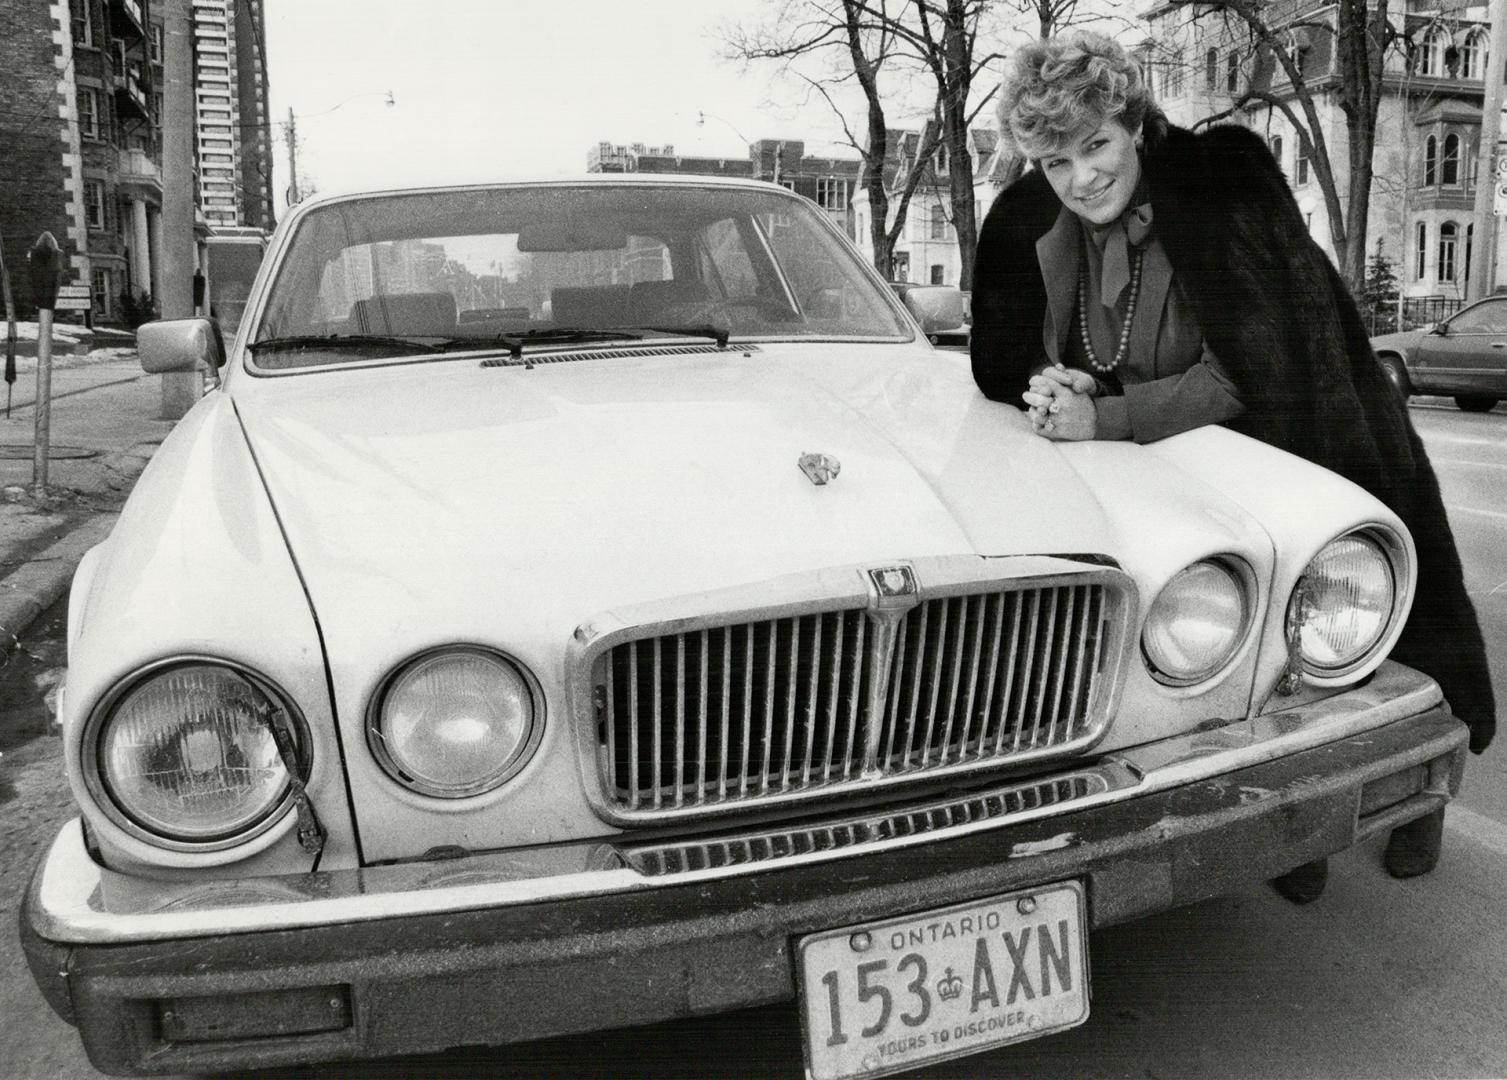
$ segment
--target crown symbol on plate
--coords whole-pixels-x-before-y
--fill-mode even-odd
[[[943,1000],[952,1000],[958,998],[963,992],[963,980],[953,973],[953,969],[949,966],[945,969],[944,976],[936,982],[936,990],[939,997]]]

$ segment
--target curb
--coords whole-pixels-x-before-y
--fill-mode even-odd
[[[0,661],[21,643],[21,637],[35,620],[65,594],[82,559],[89,549],[104,541],[109,535],[119,515],[115,510],[90,514],[57,541],[0,581]],[[134,483],[156,449],[156,444],[139,444],[132,448],[107,455],[103,463],[127,487]]]

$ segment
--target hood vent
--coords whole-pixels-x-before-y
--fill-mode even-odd
[[[693,345],[670,345],[632,346],[585,350],[568,350],[545,353],[530,353],[520,360],[505,356],[485,359],[481,363],[481,367],[522,366],[592,360],[679,355],[693,355],[737,352],[744,355],[760,351],[756,345],[730,345],[725,349],[709,343]]]

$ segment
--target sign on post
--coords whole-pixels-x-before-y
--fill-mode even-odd
[[[92,291],[88,285],[65,285],[59,287],[55,306],[56,310],[77,310],[86,311],[92,309]]]
[[[1494,213],[1498,216],[1507,216],[1507,180],[1499,179],[1494,186]]]

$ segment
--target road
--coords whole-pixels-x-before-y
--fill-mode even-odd
[[[1094,1005],[1087,1025],[1066,1033],[915,1072],[916,1077],[1119,1077],[1382,1078],[1507,1076],[1507,869],[1507,735],[1470,763],[1462,798],[1449,811],[1445,858],[1434,875],[1408,882],[1393,881],[1379,868],[1379,841],[1333,859],[1329,891],[1313,906],[1292,907],[1264,886],[1093,935],[1090,945]],[[258,1078],[561,1077],[798,1077],[803,1068],[794,1008],[773,1007],[678,1023],[500,1049],[455,1051],[445,1055],[254,1074]],[[1465,415],[1444,402],[1422,398],[1411,410],[1439,473],[1471,589],[1485,626],[1499,702],[1507,701],[1507,404],[1488,415]],[[57,605],[27,642],[27,652],[0,672],[0,849],[0,905],[10,926],[29,862],[71,810],[60,780],[55,737],[35,735],[47,722],[41,699],[62,665],[63,604]],[[0,1077],[95,1078],[71,1030],[48,1011],[26,975],[12,931],[0,932]]]

